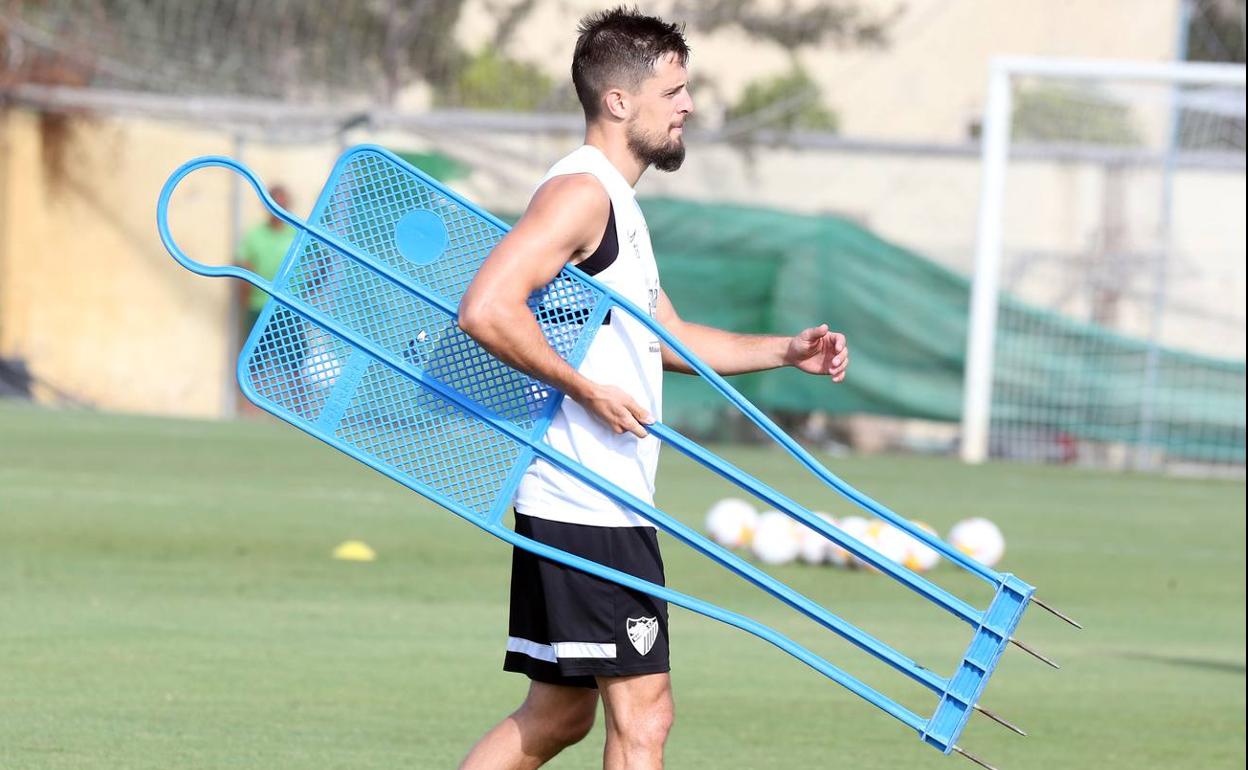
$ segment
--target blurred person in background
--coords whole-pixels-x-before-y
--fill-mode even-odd
[[[258,223],[247,230],[239,246],[237,260],[238,265],[255,273],[268,280],[272,280],[281,262],[289,250],[296,231],[271,212],[264,222]],[[243,283],[241,332],[243,341],[253,328],[268,297],[265,292],[249,284]],[[281,208],[289,210],[291,202],[289,193],[285,186],[277,184],[269,188],[269,194]]]
[[[239,244],[236,263],[268,280],[272,280],[294,240],[295,230],[270,212],[265,221],[256,224],[247,230]],[[256,323],[269,295],[260,289],[241,281],[239,344],[241,350]],[[286,186],[275,184],[267,192],[282,209],[290,210],[291,198]],[[293,351],[286,368],[296,375],[303,363],[303,350]],[[267,380],[287,373],[264,366],[263,371],[253,370],[253,379]],[[248,415],[259,415],[263,412],[246,400],[242,400],[242,413]],[[271,356],[262,356],[260,360],[273,361]],[[260,348],[266,347],[263,337],[258,344]]]

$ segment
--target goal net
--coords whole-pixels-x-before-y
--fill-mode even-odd
[[[1196,64],[1144,64],[1015,59],[994,62],[985,121],[983,182],[968,348],[962,445],[963,458],[974,463],[990,457],[1154,470],[1227,468],[1241,473],[1245,462],[1245,97],[1243,67]]]

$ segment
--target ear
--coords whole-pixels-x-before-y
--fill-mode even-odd
[[[629,94],[624,90],[617,88],[607,89],[603,96],[603,105],[606,113],[616,120],[625,120],[629,117],[629,113],[631,108],[631,102]]]

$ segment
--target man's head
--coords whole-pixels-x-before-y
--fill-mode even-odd
[[[675,171],[684,159],[683,123],[694,107],[687,86],[687,65],[689,50],[680,26],[622,7],[588,15],[581,20],[572,66],[573,82],[588,123],[603,122],[620,125],[625,132],[630,150],[640,161],[665,171]]]
[[[269,195],[277,205],[284,209],[289,210],[291,200],[289,192],[286,187],[281,184],[275,184],[268,189]],[[269,221],[269,225],[275,228],[284,227],[285,223],[275,215],[270,212]]]

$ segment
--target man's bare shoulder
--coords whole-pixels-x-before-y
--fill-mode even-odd
[[[605,221],[609,206],[609,197],[603,185],[590,173],[576,173],[554,176],[542,184],[535,193],[530,203],[530,210],[535,208],[560,210],[565,213],[573,213],[579,216],[592,216],[599,213]]]
[[[538,187],[525,212],[512,230],[511,240],[533,238],[544,250],[554,246],[570,261],[574,262],[598,243],[609,215],[610,200],[606,190],[596,178],[589,174],[578,173],[553,177]]]

